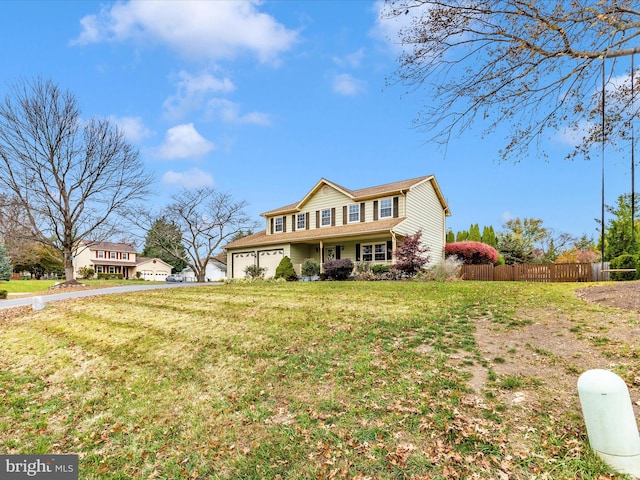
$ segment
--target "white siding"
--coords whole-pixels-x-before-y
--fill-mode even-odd
[[[435,265],[444,259],[444,249],[446,237],[446,219],[444,210],[431,181],[425,181],[411,188],[407,194],[406,203],[406,220],[396,227],[396,231],[404,235],[414,235],[418,230],[422,229],[422,243],[429,247],[430,264]]]

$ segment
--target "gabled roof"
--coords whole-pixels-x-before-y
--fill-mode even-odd
[[[447,203],[433,175],[428,175],[411,179],[389,183],[381,185],[354,190],[349,189],[323,178],[298,202],[262,213],[261,216],[265,217],[275,215],[293,213],[301,211],[310,198],[326,185],[332,188],[347,196],[351,201],[356,202],[362,201],[373,198],[392,195],[406,192],[417,185],[426,181],[431,181],[443,207],[446,215],[450,215]]]
[[[404,218],[395,218],[373,222],[361,222],[345,225],[305,230],[267,235],[265,230],[259,232],[255,234],[244,237],[225,245],[225,249],[233,248],[234,249],[249,246],[276,244],[294,242],[316,242],[336,238],[352,237],[383,233],[389,233],[396,226],[404,220]]]
[[[123,243],[105,242],[96,242],[92,241],[82,240],[80,244],[87,247],[91,250],[100,250],[121,252],[136,253],[136,252],[132,245]]]
[[[138,265],[152,261],[156,260],[154,261],[160,262],[171,268],[172,268],[172,266],[166,262],[159,258],[155,257],[156,258],[144,257],[137,257],[136,260],[136,265]]]

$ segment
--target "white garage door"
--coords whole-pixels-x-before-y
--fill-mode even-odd
[[[233,274],[233,278],[245,278],[245,273],[244,271],[246,267],[255,264],[255,252],[244,252],[242,253],[234,253],[232,256]]]
[[[275,276],[276,270],[277,267],[284,256],[284,252],[281,248],[276,250],[267,250],[258,252],[259,258],[258,265],[262,268],[266,269],[264,276],[266,278]]]

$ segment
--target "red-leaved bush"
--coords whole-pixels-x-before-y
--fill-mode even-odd
[[[498,260],[498,252],[494,247],[477,241],[462,241],[464,242],[447,243],[445,246],[445,256],[455,256],[463,260],[465,264],[495,264]]]

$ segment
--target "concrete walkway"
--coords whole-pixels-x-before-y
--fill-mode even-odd
[[[60,293],[37,296],[37,294],[18,298],[0,299],[0,309],[4,309],[25,306],[31,306],[34,302],[34,298],[38,298],[42,302],[46,304],[57,301],[87,297],[92,296],[133,292],[160,289],[193,287],[200,286],[210,286],[223,285],[219,282],[199,283],[186,282],[188,283],[167,283],[165,284],[157,283],[146,285],[124,285],[112,287],[88,289],[90,290],[72,289]]]

